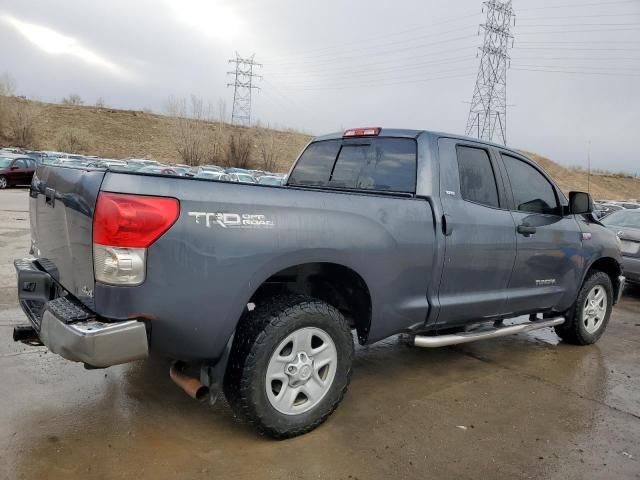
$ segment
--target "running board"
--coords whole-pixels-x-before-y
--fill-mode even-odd
[[[453,334],[430,336],[416,335],[414,338],[414,345],[418,347],[430,348],[434,348],[466,343],[484,339],[495,338],[520,333],[522,333],[563,324],[565,320],[564,316],[554,318],[541,320],[520,324],[498,327],[494,327],[477,331],[472,331]]]

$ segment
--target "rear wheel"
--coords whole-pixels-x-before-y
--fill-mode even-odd
[[[585,281],[579,293],[575,304],[567,314],[565,323],[555,327],[556,333],[566,342],[579,345],[586,345],[595,343],[603,334],[609,321],[613,303],[613,287],[609,276],[603,272],[596,271],[589,275]]]
[[[6,177],[2,176],[0,176],[0,189],[6,189],[8,186],[8,181]]]
[[[262,433],[277,438],[288,438],[308,432],[323,423],[335,409],[345,394],[351,375],[353,355],[353,341],[350,328],[341,313],[332,306],[313,298],[295,295],[277,296],[259,305],[254,310],[245,315],[238,328],[225,380],[225,394],[236,414],[253,424]]]

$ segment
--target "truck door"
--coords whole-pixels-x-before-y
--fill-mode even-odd
[[[564,216],[562,205],[566,204],[566,200],[560,191],[534,163],[511,152],[500,151],[499,155],[512,198],[510,210],[516,226],[517,252],[514,269],[509,285],[508,311],[515,313],[527,313],[564,305],[567,298],[573,298],[578,287],[582,270],[582,260],[580,253],[582,242],[581,232],[573,215]]]
[[[488,146],[478,143],[456,139],[440,138],[438,144],[440,167],[440,190],[443,212],[443,230],[445,241],[445,256],[438,297],[441,305],[437,323],[460,324],[500,315],[506,311],[507,289],[515,259],[516,245],[514,220],[506,204],[507,200],[502,176]]]

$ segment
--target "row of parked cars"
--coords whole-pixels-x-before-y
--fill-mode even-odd
[[[594,201],[594,215],[600,219],[614,212],[622,210],[633,210],[640,209],[640,203],[634,200],[625,201],[603,200]]]
[[[192,177],[213,180],[266,185],[282,185],[285,179],[285,175],[259,170],[253,170],[238,168],[226,168],[214,165],[204,165],[193,167],[182,164],[164,164],[154,160],[133,158],[125,160],[104,158],[50,151],[36,151],[13,148],[0,149],[0,190],[12,185],[27,185],[31,183],[31,179],[38,164],[51,164],[71,166],[93,167],[153,174]]]

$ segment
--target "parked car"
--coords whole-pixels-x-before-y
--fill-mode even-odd
[[[616,233],[621,242],[621,248],[624,272],[629,282],[640,284],[640,210],[634,209],[614,212],[602,219],[601,222]]]
[[[34,258],[16,260],[18,298],[31,324],[14,330],[14,339],[43,343],[53,352],[96,369],[147,357],[149,349],[178,361],[170,369],[170,377],[194,398],[214,400],[223,391],[234,411],[264,433],[280,439],[304,434],[324,422],[344,397],[353,368],[354,334],[364,346],[402,332],[418,347],[440,347],[550,327],[566,342],[581,345],[593,344],[602,336],[625,283],[617,235],[592,217],[590,194],[571,191],[568,200],[551,178],[535,163],[516,150],[470,138],[426,131],[366,128],[316,138],[301,152],[283,188],[259,188],[238,183],[205,182],[185,177],[151,176],[105,170],[41,166],[29,197]],[[56,201],[70,194],[75,201]]]
[[[231,182],[236,182],[253,184],[257,183],[257,180],[251,174],[247,173],[228,173],[229,178]]]
[[[193,176],[193,172],[189,166],[171,165],[170,168],[172,168],[178,175],[183,176]]]
[[[132,170],[138,170],[145,167],[150,166],[154,166],[163,165],[159,162],[154,160],[142,159],[127,159],[126,162],[128,167]]]
[[[258,178],[258,184],[266,185],[281,186],[283,182],[281,177],[265,175]]]
[[[170,175],[179,176],[177,171],[173,168],[165,165],[154,165],[146,166],[135,171],[139,173],[147,173],[163,175]]]
[[[0,189],[5,189],[10,186],[15,185],[30,185],[34,174],[36,165],[35,160],[22,154],[2,153],[0,156]]]
[[[203,172],[210,172],[225,173],[225,169],[216,165],[199,165],[196,167],[192,167],[191,170],[193,171],[194,175],[198,175],[198,173]]]
[[[225,173],[214,171],[210,171],[204,170],[195,175],[196,178],[201,178],[213,180],[226,181],[231,181],[229,175]]]

